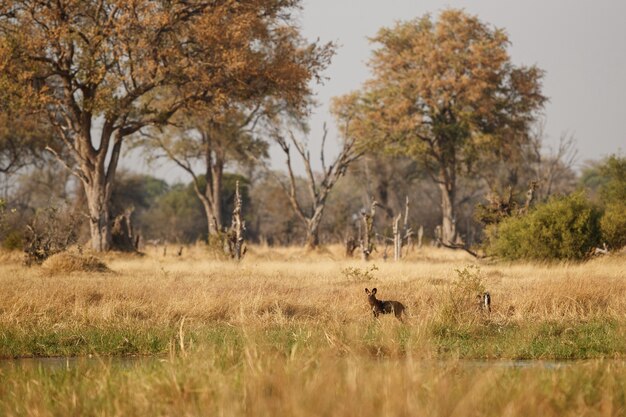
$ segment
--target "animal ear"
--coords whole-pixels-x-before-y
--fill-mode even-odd
[[[376,288],[373,288],[371,292],[372,294],[376,294],[377,290]]]
[[[370,294],[370,290],[369,292],[368,288],[365,288],[365,290],[366,294]]]

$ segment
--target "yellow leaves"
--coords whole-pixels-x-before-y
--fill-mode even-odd
[[[533,113],[541,107],[544,99],[540,92],[541,72],[534,68],[516,68],[511,64],[507,49],[509,42],[505,32],[481,22],[478,18],[459,10],[445,10],[436,22],[428,16],[397,24],[391,28],[381,29],[373,41],[379,45],[369,63],[375,76],[366,82],[361,91],[336,99],[333,112],[340,120],[353,119],[351,132],[362,142],[381,145],[388,149],[404,149],[406,154],[431,159],[430,166],[436,166],[447,158],[450,150],[462,160],[463,152],[496,146],[500,129],[508,129],[513,119],[520,130],[528,127],[518,120],[532,120]]]

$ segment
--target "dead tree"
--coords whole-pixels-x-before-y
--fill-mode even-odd
[[[402,256],[402,247],[405,246],[410,247],[412,238],[414,234],[413,230],[408,226],[409,204],[408,196],[405,201],[405,206],[403,226],[400,230],[400,221],[402,217],[402,213],[398,214],[394,219],[392,226],[393,233],[394,261],[400,260]]]
[[[526,194],[526,200],[524,205],[521,209],[520,207],[519,213],[520,215],[527,214],[529,209],[531,205],[534,200],[536,191],[538,186],[538,182],[536,181],[531,181],[530,185],[529,183],[529,188]]]
[[[576,147],[576,140],[573,135],[563,132],[560,137],[557,148],[546,152],[542,149],[545,138],[545,120],[542,123],[538,124],[534,133],[531,144],[534,155],[534,164],[532,167],[536,176],[541,184],[541,188],[537,190],[535,198],[540,201],[545,201],[551,196],[556,193],[565,194],[574,189],[576,182],[576,176],[574,172],[574,168],[578,155]]]
[[[377,202],[373,201],[371,205],[370,212],[363,210],[361,213],[361,219],[362,225],[360,228],[361,232],[360,241],[360,246],[363,260],[368,261],[370,256],[374,249],[374,240],[373,242],[374,234],[373,227],[374,223],[375,211],[377,206]]]
[[[419,230],[418,228],[417,236],[418,240],[417,245],[418,249],[422,247],[422,243],[424,231],[423,225],[420,225]]]
[[[407,248],[412,248],[412,238],[414,233],[408,224],[409,212],[409,200],[408,196],[406,196],[405,203],[405,208],[403,228],[403,232],[404,238],[406,241]]]
[[[401,231],[399,227],[399,223],[403,214],[399,214],[394,220],[393,225],[393,235],[394,257],[394,261],[398,261],[401,257],[402,237]]]
[[[329,193],[340,177],[344,175],[349,165],[361,156],[363,152],[355,150],[355,139],[345,133],[343,145],[338,155],[330,165],[326,166],[324,154],[324,147],[327,134],[327,129],[324,123],[320,158],[322,167],[322,175],[316,177],[312,168],[310,154],[305,145],[300,142],[291,131],[288,132],[289,140],[276,131],[274,137],[286,156],[289,184],[286,184],[278,178],[274,176],[287,196],[294,212],[303,223],[307,231],[305,245],[308,249],[315,249],[319,244],[319,228]],[[296,191],[296,178],[292,169],[291,150],[292,145],[296,150],[304,164],[306,175],[307,187],[310,195],[311,207],[305,208],[299,202]]]
[[[242,199],[239,190],[239,181],[237,181],[236,186],[234,206],[232,217],[232,222],[230,230],[228,231],[227,238],[228,253],[232,259],[239,260],[245,255],[246,249],[244,240],[245,225],[245,221],[242,220]]]
[[[346,257],[350,258],[353,257],[354,251],[357,247],[358,246],[356,240],[351,236],[346,239],[345,244],[346,253]]]
[[[132,225],[131,216],[135,208],[126,209],[123,214],[118,215],[114,220],[111,229],[111,248],[115,250],[126,252],[134,252],[138,251],[139,236],[134,234],[134,229]]]

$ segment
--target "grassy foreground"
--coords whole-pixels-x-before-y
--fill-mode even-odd
[[[379,357],[402,357],[408,354],[423,358],[443,357],[524,359],[577,359],[626,357],[626,263],[623,257],[605,258],[582,264],[546,265],[480,265],[480,271],[466,265],[474,261],[457,252],[425,250],[400,263],[346,261],[329,251],[307,255],[296,249],[270,251],[257,248],[241,264],[209,259],[201,249],[193,248],[180,257],[152,254],[142,257],[108,255],[104,260],[114,273],[74,273],[26,267],[6,259],[0,266],[0,358],[61,356],[165,354],[173,349],[224,348],[243,350],[251,333],[262,350],[289,355],[294,348],[320,352],[349,353]],[[407,307],[409,316],[403,324],[388,316],[373,321],[365,298],[364,287],[378,287],[380,298],[401,300]],[[484,288],[492,293],[493,313],[480,313],[475,305],[475,293]]]
[[[424,362],[407,358],[396,360],[368,360],[350,354],[343,356],[297,353],[287,358],[249,348],[243,361],[224,352],[208,350],[193,355],[140,360],[135,362],[117,362],[109,358],[98,361],[79,361],[50,365],[22,363],[0,366],[0,415],[9,417],[22,415],[43,416],[345,416],[621,416],[626,412],[626,361],[593,361],[547,368],[540,365],[511,368],[462,361]]]
[[[104,260],[113,273],[64,272],[62,268],[24,268],[9,254],[0,259],[0,358],[0,415],[348,415],[623,415],[626,410],[626,263],[623,257],[611,257],[580,264],[545,265],[519,264],[482,264],[479,269],[467,266],[475,261],[458,252],[423,250],[398,263],[375,260],[369,264],[342,259],[339,248],[308,255],[296,249],[272,250],[255,247],[241,264],[209,259],[200,248],[190,248],[181,257],[150,253],[143,257],[107,255]],[[403,324],[388,315],[374,321],[367,305],[364,287],[377,287],[381,299],[396,299],[406,304],[409,315]],[[560,366],[509,367],[475,361],[487,359],[594,359]],[[48,366],[9,358],[50,356],[93,357],[69,361],[67,366]],[[491,315],[476,309],[476,290],[490,290],[493,302]],[[108,357],[152,356],[129,360]]]

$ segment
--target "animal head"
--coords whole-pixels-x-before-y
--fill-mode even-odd
[[[378,301],[376,297],[377,290],[378,289],[374,288],[370,291],[367,287],[365,290],[368,298],[368,301],[372,306],[376,304]]]

